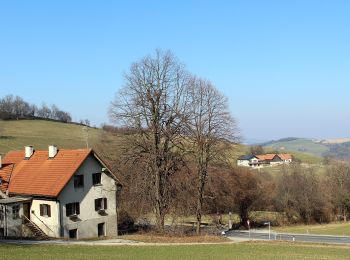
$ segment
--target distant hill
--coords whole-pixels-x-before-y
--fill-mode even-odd
[[[5,155],[8,151],[15,150],[21,150],[27,145],[32,145],[36,149],[47,149],[49,144],[54,144],[61,148],[69,149],[80,148],[84,148],[87,146],[86,131],[83,130],[84,126],[74,124],[43,120],[0,120],[0,154]],[[95,149],[99,152],[103,151],[105,157],[109,157],[113,154],[118,154],[122,153],[121,144],[125,139],[125,133],[111,132],[107,132],[101,129],[88,127],[88,146]],[[274,141],[267,144],[265,148],[267,151],[278,148],[279,150],[292,153],[295,158],[307,163],[319,163],[323,160],[317,154],[301,152],[297,149],[289,149],[294,146],[286,146],[291,142],[295,144],[297,140],[293,140],[288,138],[278,142]],[[230,156],[232,164],[236,166],[236,159],[240,156],[249,153],[250,147],[246,145],[235,145]],[[308,141],[299,141],[302,145]],[[285,145],[285,149],[280,149],[281,145]],[[322,146],[320,143],[314,145]]]
[[[331,157],[339,159],[343,159],[347,160],[350,159],[350,139],[348,138],[329,139],[321,140],[302,138],[289,137],[277,140],[271,141],[261,144],[264,147],[281,151],[293,151],[305,153],[316,156],[327,157]]]
[[[88,143],[89,148],[95,148],[100,145],[102,136],[104,137],[104,142],[108,142],[110,147],[117,147],[121,139],[121,135],[107,133],[100,129],[87,127],[85,126],[75,124],[58,122],[43,120],[0,120],[0,154],[5,154],[9,151],[14,150],[22,150],[27,145],[31,145],[36,149],[48,149],[48,145],[52,144],[56,145],[60,148],[70,149],[79,148],[85,148]]]

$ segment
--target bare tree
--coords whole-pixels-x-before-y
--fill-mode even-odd
[[[152,200],[156,215],[157,229],[162,232],[164,231],[164,221],[165,215],[169,206],[169,195],[170,176],[174,173],[178,171],[178,162],[182,159],[178,148],[182,130],[187,100],[186,99],[186,90],[189,79],[188,73],[184,69],[183,65],[178,62],[171,52],[164,52],[157,50],[154,56],[148,56],[136,63],[132,64],[129,72],[125,76],[125,84],[112,104],[110,112],[111,119],[121,126],[133,128],[136,132],[132,137],[132,155],[144,162],[146,166],[142,173],[147,175],[146,181],[150,182]]]
[[[348,215],[350,212],[350,165],[348,162],[336,161],[332,161],[327,169],[327,173],[325,177],[326,189],[328,188],[330,192],[329,192],[336,215],[341,214],[345,223],[348,219]]]
[[[216,161],[223,161],[228,151],[233,148],[230,142],[236,138],[235,123],[229,111],[227,99],[208,81],[196,78],[192,78],[189,90],[189,95],[190,99],[189,106],[186,137],[191,145],[191,151],[196,163],[197,179],[198,177],[197,188],[197,204],[196,208],[197,228],[197,234],[200,234],[200,226],[202,214],[202,210],[204,190],[207,179],[209,165]]]

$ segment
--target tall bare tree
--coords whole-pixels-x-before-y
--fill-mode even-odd
[[[129,72],[125,76],[125,85],[119,92],[114,102],[112,102],[110,113],[111,119],[121,126],[135,129],[136,134],[132,135],[132,155],[143,162],[146,166],[142,173],[148,176],[144,179],[150,182],[151,195],[156,215],[157,227],[160,232],[164,231],[164,220],[166,212],[168,208],[169,194],[170,176],[178,170],[178,163],[180,159],[178,145],[182,131],[187,101],[186,91],[189,80],[188,74],[185,70],[183,65],[178,62],[171,52],[164,52],[156,49],[155,55],[146,57],[132,65]]]
[[[198,235],[200,232],[200,226],[202,215],[202,208],[205,184],[207,183],[208,168],[211,163],[224,160],[228,150],[232,148],[230,141],[232,141],[236,138],[235,122],[229,111],[227,98],[220,93],[209,81],[197,78],[192,78],[189,90],[189,95],[190,99],[189,108],[187,119],[187,137],[191,145],[192,154],[195,159],[198,182],[197,183],[197,199],[196,212],[197,226],[196,230]]]
[[[329,192],[336,215],[341,214],[345,223],[348,219],[348,216],[350,212],[350,165],[348,162],[336,161],[332,161],[328,167],[324,182],[326,183],[326,188],[328,188],[330,192]]]

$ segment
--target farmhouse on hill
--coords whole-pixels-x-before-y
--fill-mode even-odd
[[[27,145],[23,151],[11,151],[0,162],[0,219],[0,236],[15,237],[24,236],[77,238],[88,238],[117,235],[117,196],[121,186],[118,180],[96,153],[92,149],[60,150],[55,146],[49,146],[49,150],[37,151]]]
[[[292,162],[293,161],[292,156],[293,155],[287,154],[264,154],[262,155],[246,155],[242,156],[237,159],[237,165],[239,166],[255,168],[260,168],[268,166],[274,166],[284,164],[288,164]]]

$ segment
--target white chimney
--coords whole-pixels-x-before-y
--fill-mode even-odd
[[[33,146],[25,146],[25,159],[28,159],[33,155],[34,151]]]
[[[57,146],[53,145],[49,145],[48,149],[49,151],[49,159],[50,159],[54,158],[57,154],[58,151]]]

